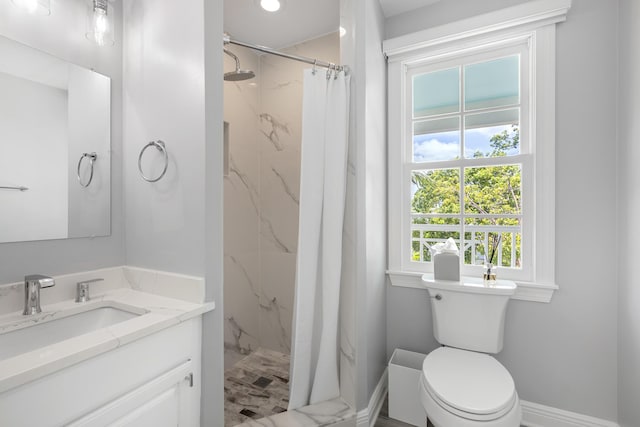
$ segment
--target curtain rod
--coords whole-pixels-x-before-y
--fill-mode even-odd
[[[233,44],[270,54],[310,64],[318,67],[322,67],[331,70],[335,70],[338,72],[343,71],[348,72],[348,67],[306,57],[284,53],[264,46],[255,45],[232,39],[229,34],[223,34],[223,40],[224,44]]]

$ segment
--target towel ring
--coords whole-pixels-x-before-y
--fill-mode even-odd
[[[165,143],[160,140],[156,141],[152,141],[145,145],[142,149],[139,155],[138,162],[138,168],[141,175],[144,180],[148,182],[156,182],[160,180],[165,174],[167,170],[168,166],[168,154],[166,150]],[[150,178],[146,176],[142,170],[142,157],[146,149],[150,147],[150,146],[154,146],[163,153],[164,161],[164,166],[162,171],[158,177],[154,178]]]
[[[91,153],[83,153],[80,158],[77,167],[77,178],[79,183],[82,187],[87,188],[91,183],[93,178],[94,172],[94,163],[98,157],[95,151]],[[88,180],[85,185],[85,183],[83,183],[80,175],[80,171],[82,163],[85,158],[88,158],[90,162],[90,175]]]

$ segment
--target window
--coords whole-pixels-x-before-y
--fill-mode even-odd
[[[548,302],[557,287],[554,282],[555,260],[555,24],[564,21],[570,5],[568,0],[533,2],[385,41],[384,50],[388,57],[389,201],[389,275],[393,285],[421,288],[420,275],[434,270],[429,247],[452,236],[461,249],[461,275],[481,277],[484,264],[494,249],[499,278],[515,280],[519,285],[515,298]]]
[[[404,174],[404,192],[410,194],[404,217],[409,224],[406,229],[403,244],[411,246],[409,265],[413,271],[432,271],[431,246],[452,237],[461,249],[462,275],[481,275],[482,266],[489,261],[489,252],[494,254],[492,262],[500,267],[501,275],[508,273],[511,278],[526,278],[531,258],[532,229],[527,200],[533,190],[528,180],[531,163],[529,128],[529,81],[528,77],[529,51],[528,44],[522,43],[516,46],[460,56],[432,63],[406,66],[406,114]]]

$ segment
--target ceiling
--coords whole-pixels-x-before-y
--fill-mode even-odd
[[[273,48],[282,48],[326,34],[337,31],[339,27],[339,8],[340,0],[281,0],[282,6],[278,12],[266,12],[259,5],[259,0],[224,0],[224,30],[230,34],[234,39],[250,43],[262,45]]]
[[[282,48],[326,34],[338,31],[340,20],[340,0],[281,0],[283,5],[280,11],[273,13],[264,11],[259,5],[259,0],[224,0],[224,29],[235,39],[250,43],[262,45],[273,48]],[[432,4],[441,0],[379,0],[386,18],[392,16]]]

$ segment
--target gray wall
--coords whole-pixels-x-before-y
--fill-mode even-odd
[[[219,304],[215,310],[203,316],[201,425],[206,426],[223,426],[223,368],[222,267],[223,251],[222,176],[223,172],[222,43],[222,2],[195,0],[176,2],[165,0],[136,0],[125,3],[125,28],[124,71],[125,79],[124,96],[125,118],[124,129],[126,158],[124,164],[127,265],[138,266],[205,277],[207,300]],[[137,167],[138,152],[149,141],[158,139],[165,141],[170,160],[166,176],[156,183],[145,182],[140,176]],[[155,173],[162,160],[155,149],[149,149],[144,157],[153,163],[147,165],[147,174]]]
[[[222,215],[222,148],[223,100],[222,81],[222,3],[193,0],[178,3],[165,0],[159,8],[155,0],[140,0],[127,4],[126,21],[125,75],[127,79],[125,90],[125,146],[128,156],[125,162],[127,239],[127,264],[201,276],[206,278],[206,299],[221,305],[203,317],[203,358],[201,423],[206,426],[223,425],[223,371],[222,262],[223,256]],[[137,156],[140,149],[148,140],[163,139],[171,158],[167,175],[157,183],[147,183],[140,178],[137,168]],[[160,25],[163,31],[153,32],[155,25]]]
[[[355,312],[355,364],[356,368],[355,387],[355,404],[358,411],[366,408],[386,366],[386,321],[385,317],[386,295],[385,291],[386,241],[386,65],[381,46],[384,35],[384,20],[378,0],[350,0],[342,2],[341,23],[349,34],[342,43],[342,60],[352,71],[350,155],[350,179],[355,172],[355,187],[350,187],[348,194],[355,194],[355,206],[348,202],[347,225],[355,218],[355,231],[353,253],[346,253],[342,262],[354,265],[343,265],[343,274],[355,281],[355,295],[350,302]]]
[[[124,22],[124,35],[126,42],[123,50],[124,64],[124,163],[126,240],[126,260],[128,265],[200,276],[205,275],[205,146],[204,29],[202,0],[192,0],[178,3],[170,1],[138,0],[125,3]],[[165,177],[154,183],[144,181],[138,170],[138,157],[141,150],[150,140],[165,141],[169,163]],[[160,173],[164,161],[158,149],[151,147],[145,151],[142,164],[146,174],[155,178]],[[163,29],[156,32],[156,26]]]
[[[22,280],[25,274],[37,273],[53,275],[120,265],[124,264],[125,259],[123,239],[122,199],[122,14],[120,1],[115,1],[114,8],[116,42],[113,47],[99,47],[84,38],[86,16],[85,3],[68,1],[52,3],[52,15],[45,17],[33,16],[20,11],[10,1],[0,2],[0,34],[12,39],[86,68],[91,68],[111,78],[111,220],[111,235],[107,237],[69,239],[0,244],[0,283],[8,283]]]
[[[617,3],[605,0],[574,0],[567,22],[558,25],[557,37],[556,226],[556,282],[560,287],[549,304],[513,300],[508,312],[504,351],[497,357],[513,375],[520,397],[525,400],[610,420],[617,420],[617,303],[616,246],[611,242],[611,249],[599,250],[616,238],[616,171],[616,125]],[[438,345],[433,339],[430,309],[426,292],[388,286],[388,355],[397,347],[428,353]],[[393,35],[419,30],[420,16],[426,22],[437,24],[469,16],[468,9],[459,4],[477,3],[466,1],[441,2],[422,11],[388,20],[387,32]],[[519,2],[500,0],[482,2],[482,10],[488,11]],[[473,12],[481,12],[479,4],[475,4]]]
[[[621,0],[619,12],[620,65],[619,70],[619,119],[618,123],[620,148],[619,153],[620,178],[619,183],[619,235],[621,240],[620,253],[619,300],[618,395],[619,424],[623,427],[637,426],[640,421],[640,407],[637,400],[640,395],[640,309],[640,292],[637,264],[640,254],[637,242],[640,237],[640,226],[637,220],[640,209],[640,190],[638,186],[640,179],[640,171],[637,163],[640,158],[640,146],[637,142],[637,137],[640,132],[640,98],[640,29],[638,25],[640,18],[640,4],[635,0]]]
[[[205,74],[204,78],[205,98],[205,225],[203,232],[206,238],[205,261],[206,297],[207,301],[223,302],[223,294],[223,129],[223,59],[221,35],[223,31],[223,1],[204,1],[204,58]],[[221,305],[203,317],[203,363],[201,409],[201,426],[224,426],[223,386],[224,382],[223,374],[224,355],[223,346],[223,310]]]
[[[365,311],[366,319],[360,330],[366,330],[367,340],[367,376],[366,401],[367,405],[386,366],[387,361],[385,352],[386,340],[385,328],[386,320],[385,311],[386,305],[385,276],[387,252],[386,227],[387,223],[386,208],[387,204],[386,183],[387,152],[386,105],[386,63],[382,50],[382,41],[384,37],[384,18],[379,2],[375,0],[368,0],[365,5],[365,37],[361,48],[364,52],[366,68],[365,93],[366,97],[365,122],[362,128],[363,139],[359,140],[364,156],[359,159],[364,175],[358,176],[363,182],[358,192],[364,199],[357,217],[364,225],[362,232],[364,250],[360,253],[364,258],[364,282],[359,281],[359,285],[366,293],[366,305],[359,305],[359,310]]]
[[[343,229],[342,264],[340,294],[340,384],[341,396],[351,407],[356,407],[356,396],[364,367],[357,358],[362,354],[357,350],[361,340],[358,335],[357,322],[359,314],[357,308],[358,295],[357,282],[357,261],[358,255],[356,249],[358,243],[356,239],[358,222],[356,215],[357,202],[356,198],[358,181],[356,176],[357,152],[357,146],[354,142],[357,134],[358,107],[361,101],[356,95],[357,83],[357,78],[352,72],[350,91],[350,102],[348,160],[344,224]],[[358,0],[340,0],[340,26],[345,29],[345,34],[340,39],[340,63],[352,67],[356,66],[356,35]]]

